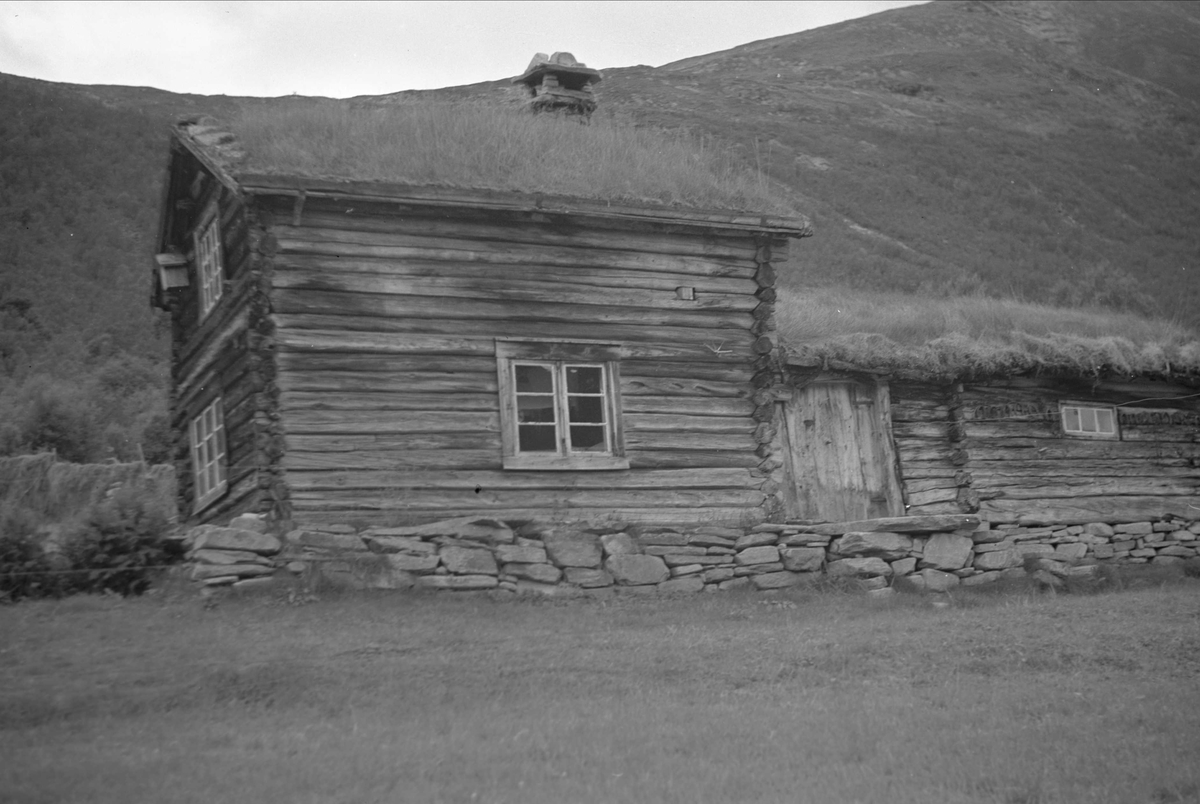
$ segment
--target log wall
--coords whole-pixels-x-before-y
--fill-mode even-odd
[[[960,428],[955,427],[960,401],[953,387],[899,382],[890,385],[891,398],[892,435],[897,457],[898,470],[908,514],[915,516],[973,512],[970,500],[960,504],[963,488],[970,484],[965,467],[968,457],[962,448]]]
[[[770,456],[772,404],[756,397],[756,385],[765,386],[774,285],[769,241],[705,230],[622,223],[581,224],[578,218],[558,215],[407,209],[381,202],[346,202],[261,196],[255,202],[273,248],[271,297],[280,420],[287,437],[278,465],[286,475],[292,515],[298,523],[413,524],[472,514],[519,520],[748,525],[762,520],[766,497],[774,492],[759,464]],[[497,338],[607,341],[620,346],[620,397],[628,471],[515,471],[503,469],[495,342]],[[680,298],[680,287],[694,288],[695,300]]]
[[[961,393],[962,445],[969,455],[970,487],[978,497],[981,514],[994,523],[1066,524],[1097,522],[1135,522],[1167,516],[1194,520],[1200,510],[1200,397],[1194,387],[1153,381],[1098,383],[1013,379],[1008,381],[966,385]],[[1117,406],[1120,440],[1063,435],[1060,421],[1059,402]]]
[[[172,163],[172,198],[177,199],[169,237],[189,257],[193,248],[191,234],[206,209],[217,203],[226,286],[216,306],[202,319],[194,263],[191,272],[192,286],[171,301],[173,328],[171,418],[175,449],[174,456],[181,518],[194,523],[225,519],[242,512],[264,510],[260,479],[266,460],[259,435],[268,405],[265,393],[272,364],[262,353],[263,339],[259,332],[270,325],[263,276],[262,236],[242,198],[212,177],[194,158],[179,157]],[[226,441],[227,491],[199,512],[195,510],[194,476],[190,451],[190,423],[217,394],[222,397]]]

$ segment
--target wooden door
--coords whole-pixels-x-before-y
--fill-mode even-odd
[[[895,467],[895,456],[891,438],[888,389],[886,383],[866,383],[851,381],[816,382],[795,391],[792,399],[783,406],[785,468],[788,478],[784,492],[787,518],[821,521],[844,521],[904,515],[904,507]]]

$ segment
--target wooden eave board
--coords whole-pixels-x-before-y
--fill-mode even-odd
[[[782,237],[803,237],[811,235],[811,225],[806,218],[787,218],[775,215],[755,215],[715,210],[675,209],[609,204],[601,201],[546,194],[532,194],[483,189],[475,190],[409,185],[385,182],[357,181],[246,173],[236,178],[243,193],[254,195],[333,197],[349,200],[380,201],[426,207],[462,208],[482,210],[554,213],[613,221],[652,222],[664,225],[772,234]]]

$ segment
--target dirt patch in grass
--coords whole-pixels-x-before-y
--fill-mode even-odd
[[[1184,579],[1154,588],[1084,596],[1017,594],[959,595],[944,609],[917,595],[877,601],[830,591],[777,596],[721,594],[669,600],[632,598],[564,603],[395,594],[330,596],[298,607],[273,599],[228,599],[208,610],[196,599],[81,599],[0,607],[0,801],[652,801],[1145,802],[1193,800],[1198,781],[1194,747],[1200,734],[1200,581]]]

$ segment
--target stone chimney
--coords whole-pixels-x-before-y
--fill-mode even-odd
[[[536,53],[523,75],[513,79],[513,83],[524,87],[529,98],[527,107],[534,112],[556,112],[588,118],[597,106],[591,86],[602,80],[601,73],[576,61],[572,54],[565,52],[556,52],[549,56],[544,53]]]

